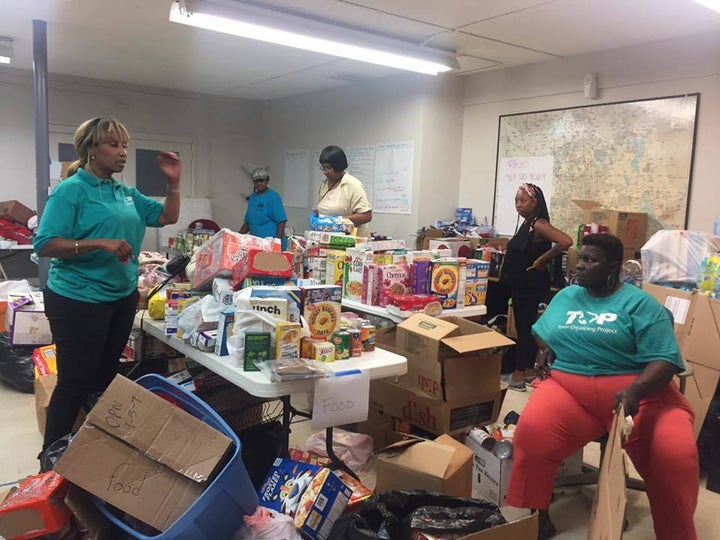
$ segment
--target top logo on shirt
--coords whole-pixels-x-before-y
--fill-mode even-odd
[[[604,325],[616,321],[618,317],[616,313],[597,313],[580,310],[569,310],[567,313],[567,318],[564,324],[559,325],[559,329],[569,329],[578,331],[597,332],[612,334],[617,333],[617,329],[609,328]]]

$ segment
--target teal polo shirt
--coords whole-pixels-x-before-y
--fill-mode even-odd
[[[532,331],[543,339],[557,356],[551,369],[574,374],[590,376],[632,374],[641,372],[649,361],[663,360],[673,364],[681,371],[685,367],[679,351],[668,312],[648,293],[632,285],[624,284],[612,295],[602,298],[592,298],[582,286],[572,286],[562,289],[553,299],[544,313],[533,326]]]
[[[81,168],[77,173],[58,184],[48,198],[34,241],[35,252],[39,252],[51,238],[63,238],[77,240],[98,238],[126,240],[132,248],[134,257],[126,263],[121,263],[115,255],[99,249],[67,258],[55,258],[51,260],[47,286],[57,294],[76,300],[95,303],[113,301],[126,297],[138,286],[138,256],[145,232],[146,226],[159,227],[158,219],[163,209],[162,203],[145,196],[136,189],[114,180],[101,180]]]

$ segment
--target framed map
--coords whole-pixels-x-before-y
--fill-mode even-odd
[[[573,199],[593,200],[610,209],[648,213],[648,237],[660,229],[682,229],[686,227],[699,94],[687,95],[500,116],[499,123],[495,194],[493,220],[498,234],[514,235],[517,216],[514,210],[514,197],[520,182],[531,182],[542,186],[548,200],[551,220],[555,226],[575,239],[583,211],[573,203]]]

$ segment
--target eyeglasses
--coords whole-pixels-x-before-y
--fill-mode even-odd
[[[333,169],[332,165],[328,164],[321,164],[318,168],[322,171],[326,171],[333,170]]]
[[[254,183],[265,182],[269,181],[269,178],[255,178],[257,179],[253,179],[253,181]]]

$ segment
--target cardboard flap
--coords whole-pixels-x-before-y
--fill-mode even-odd
[[[458,330],[458,326],[449,321],[444,320],[423,314],[415,314],[397,326],[409,331],[418,332],[433,339],[439,340],[449,335]]]
[[[441,479],[445,477],[446,473],[455,453],[455,449],[451,447],[431,441],[411,441],[411,445],[403,452],[396,455],[387,455],[382,458],[395,464],[404,467]],[[403,445],[409,441],[402,441],[391,446]]]
[[[413,435],[407,434],[407,436],[404,440],[393,443],[375,452],[377,454],[383,454],[381,453],[389,454],[398,453],[409,447],[413,445],[427,440]]]
[[[459,469],[465,465],[470,460],[472,460],[474,453],[470,448],[446,434],[444,434],[434,440],[435,442],[454,449],[454,452],[446,471],[446,476],[451,476]]]
[[[600,209],[603,208],[599,202],[591,200],[575,199],[570,200],[579,207],[584,210]]]
[[[455,336],[442,339],[441,342],[461,354],[469,352],[516,344],[515,342],[504,336],[496,332],[483,333],[467,335]]]

